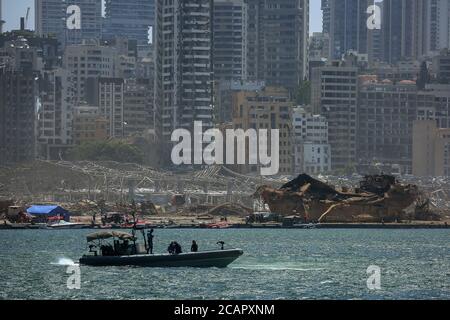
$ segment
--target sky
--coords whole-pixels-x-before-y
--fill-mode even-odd
[[[20,24],[20,17],[25,16],[27,11],[27,7],[31,7],[30,15],[27,27],[29,29],[34,29],[34,0],[2,0],[3,6],[3,18],[6,22],[4,26],[4,30],[8,31],[12,29],[18,29]],[[310,16],[310,33],[316,32],[320,32],[322,29],[322,13],[320,9],[321,4],[321,0],[310,0],[311,13]]]

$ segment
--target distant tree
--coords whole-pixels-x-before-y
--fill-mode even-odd
[[[423,61],[421,65],[420,70],[417,81],[417,86],[419,90],[421,90],[425,89],[426,83],[427,85],[430,81],[430,77],[427,65],[425,61]]]
[[[299,105],[309,105],[311,102],[311,85],[310,81],[304,80],[299,87],[296,96],[296,103]]]
[[[143,154],[137,147],[119,140],[112,140],[110,141],[104,141],[90,142],[82,144],[73,148],[70,153],[70,158],[73,160],[106,161],[113,161],[125,163],[143,163]]]

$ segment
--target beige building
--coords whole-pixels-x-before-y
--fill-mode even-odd
[[[450,129],[439,129],[435,120],[419,120],[414,122],[413,131],[413,174],[416,176],[450,176]]]
[[[107,120],[99,115],[99,108],[90,106],[79,106],[74,109],[73,126],[73,141],[74,145],[80,145],[89,142],[105,140],[108,138],[107,127]]]
[[[292,134],[292,113],[293,103],[290,99],[288,90],[281,87],[266,87],[259,91],[241,91],[233,93],[232,103],[233,113],[233,128],[246,130],[251,129],[268,129],[266,130],[276,129],[280,129],[279,144],[279,175],[289,175],[293,173]],[[239,173],[259,173],[258,165],[240,165],[235,168]],[[247,146],[247,156],[248,154],[248,144]]]

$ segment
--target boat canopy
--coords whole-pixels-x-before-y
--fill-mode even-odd
[[[125,232],[115,231],[100,231],[102,232],[98,232],[87,235],[87,241],[90,242],[96,240],[112,238],[117,238],[121,240],[134,240],[135,238],[130,234]]]

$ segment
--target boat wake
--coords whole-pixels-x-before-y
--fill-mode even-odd
[[[281,271],[319,271],[326,270],[323,268],[308,268],[297,266],[293,266],[285,265],[287,266],[279,265],[235,265],[229,267],[233,269],[255,270],[260,270]]]
[[[57,262],[53,262],[50,264],[55,265],[67,266],[76,265],[76,264],[72,259],[68,258],[66,258],[62,257],[57,260]]]

